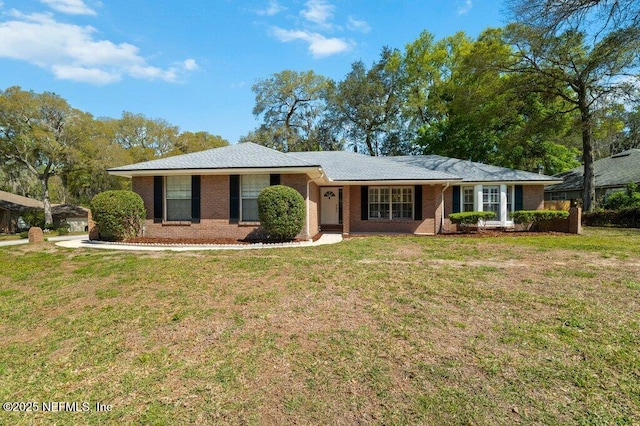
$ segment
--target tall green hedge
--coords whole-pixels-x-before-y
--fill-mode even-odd
[[[585,212],[582,216],[582,224],[588,226],[613,226],[631,228],[640,228],[640,207],[629,207],[618,210],[599,210],[592,212]]]
[[[551,220],[562,219],[567,219],[570,214],[568,211],[542,210],[520,210],[512,213],[511,216],[515,223],[522,225],[525,230],[529,230],[539,223]]]
[[[97,194],[91,201],[90,206],[92,218],[98,229],[101,240],[114,241],[120,241],[137,236],[141,233],[143,221],[146,215],[142,198],[137,194],[131,191],[119,190],[112,190]]]
[[[258,213],[262,228],[266,233],[269,239],[282,241],[293,240],[301,231],[305,222],[305,204],[304,199],[300,193],[293,188],[281,185],[273,185],[263,189],[259,195],[258,200]]]

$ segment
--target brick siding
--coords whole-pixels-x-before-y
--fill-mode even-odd
[[[204,238],[224,238],[245,239],[259,234],[259,225],[254,223],[246,224],[229,221],[230,199],[229,187],[230,181],[229,175],[202,175],[201,180],[201,218],[199,223],[182,222],[168,223],[154,223],[153,218],[154,205],[153,192],[153,177],[133,177],[132,188],[142,197],[147,213],[144,228],[145,236],[155,238],[187,238],[191,239]],[[311,191],[310,210],[310,227],[311,233],[307,232],[306,223],[299,237],[308,238],[318,233],[317,214],[317,194],[314,198],[313,187]],[[281,183],[294,188],[305,197],[307,176],[303,174],[288,175],[284,174],[281,177]]]

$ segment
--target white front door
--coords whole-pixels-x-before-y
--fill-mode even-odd
[[[336,187],[321,187],[321,224],[330,225],[339,224],[339,194],[340,188]]]

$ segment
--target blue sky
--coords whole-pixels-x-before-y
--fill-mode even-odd
[[[74,107],[100,117],[118,117],[125,111],[163,119],[185,131],[206,131],[223,137],[233,143],[260,124],[251,113],[255,99],[250,87],[257,81],[286,69],[315,72],[339,81],[346,75],[354,61],[363,60],[367,66],[377,59],[383,46],[402,49],[426,30],[439,39],[461,30],[475,38],[484,28],[502,26],[505,21],[500,0],[380,0],[376,1],[348,0],[255,0],[245,1],[223,0],[112,0],[0,0],[0,90],[16,85],[25,90],[56,92]]]

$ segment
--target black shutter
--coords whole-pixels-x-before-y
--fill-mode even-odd
[[[461,211],[460,200],[460,193],[461,187],[459,186],[453,186],[452,189],[453,194],[452,213],[458,213]]]
[[[368,196],[368,186],[361,186],[361,220],[368,220],[368,203],[369,205]]]
[[[516,185],[515,188],[515,204],[514,208],[516,212],[517,211],[523,210],[523,186],[521,185]]]
[[[280,185],[280,174],[271,174],[270,177],[270,184],[271,186],[276,185]]]
[[[161,223],[163,219],[163,210],[164,212],[163,203],[163,184],[164,178],[161,176],[154,176],[153,180],[154,184],[154,189],[153,187],[154,195],[154,205],[153,209],[154,215],[154,223]]]
[[[201,176],[197,175],[193,175],[191,185],[191,223],[199,223],[201,218]]]
[[[414,192],[414,219],[417,220],[422,220],[423,218],[422,213],[422,185],[415,185]]]
[[[229,217],[230,221],[239,221],[240,195],[240,175],[230,175],[230,206]]]

